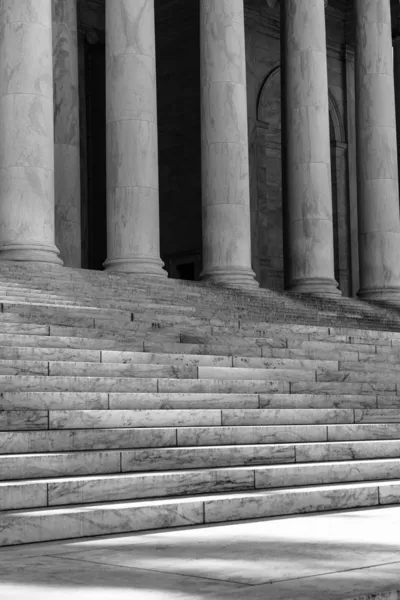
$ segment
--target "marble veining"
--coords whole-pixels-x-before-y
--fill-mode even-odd
[[[49,452],[80,450],[101,450],[121,448],[169,446],[176,446],[176,430],[172,428],[110,429],[104,430],[91,429],[34,431],[19,432],[0,432],[0,454],[18,453]]]
[[[169,448],[129,450],[123,452],[121,458],[122,472],[136,471],[176,469],[177,464],[181,468],[199,468],[264,464],[295,462],[295,446],[287,443],[283,445],[276,444],[272,445],[262,444],[228,446],[190,447]]]

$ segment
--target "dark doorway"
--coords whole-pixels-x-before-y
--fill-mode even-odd
[[[178,273],[178,278],[181,279],[191,281],[195,280],[195,266],[194,262],[190,262],[192,263],[184,263],[176,266],[176,269]]]
[[[87,224],[86,246],[87,268],[101,271],[103,263],[107,257],[106,204],[106,123],[105,112],[106,108],[105,69],[105,46],[103,42],[89,43],[85,40],[84,47],[85,75],[85,87],[83,98],[86,104],[85,108],[86,120],[86,173],[83,174],[86,180],[87,193],[83,208],[86,213],[84,220]]]

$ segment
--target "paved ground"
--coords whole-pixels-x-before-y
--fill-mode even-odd
[[[199,600],[205,598],[212,600],[341,600],[354,598],[388,600],[400,600],[400,506],[387,508],[275,519],[237,524],[120,536],[0,549],[0,596],[1,600],[177,600]]]

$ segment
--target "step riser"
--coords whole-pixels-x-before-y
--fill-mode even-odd
[[[379,506],[379,491],[378,486],[363,487],[359,486],[348,490],[341,488],[325,491],[290,491],[286,495],[264,494],[237,498],[197,500],[166,500],[157,504],[115,504],[111,510],[100,506],[85,509],[84,513],[70,509],[58,510],[54,513],[38,512],[28,513],[20,512],[0,514],[1,545],[7,545],[103,535],[166,528],[260,518],[284,515],[350,508]]]
[[[394,480],[400,478],[400,460],[392,461],[337,463],[326,465],[301,465],[234,469],[223,469],[204,471],[187,471],[170,473],[123,475],[108,477],[93,477],[63,481],[11,483],[0,486],[0,510],[15,510],[23,508],[48,507],[142,499],[147,498],[217,493],[233,491],[260,490],[279,488],[289,488],[301,486],[363,482],[377,479]]]
[[[290,410],[280,409],[192,409],[144,410],[111,410],[67,411],[63,410],[43,411],[38,410],[14,411],[16,410],[0,411],[0,431],[21,430],[39,430],[115,428],[138,427],[144,428],[150,427],[238,426],[315,425],[366,423],[374,423],[380,420],[384,423],[400,423],[400,410],[385,411],[387,418],[377,410],[321,409],[294,409]]]
[[[227,393],[248,394],[271,393],[289,393],[290,383],[283,381],[269,381],[259,380],[233,381],[186,379],[164,379],[132,377],[74,377],[54,376],[50,377],[40,376],[14,376],[0,375],[0,393],[7,392],[32,391],[44,392],[48,391],[93,392],[162,392],[173,393],[177,392],[190,393]],[[395,393],[395,385],[387,387],[382,385],[379,391],[386,390]],[[339,394],[338,384],[323,384],[327,388],[336,389]]]

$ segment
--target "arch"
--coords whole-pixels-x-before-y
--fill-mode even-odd
[[[282,205],[281,138],[281,72],[280,63],[275,63],[263,81],[257,100],[256,112],[258,132],[257,139],[257,181],[258,231],[260,266],[260,280],[262,285],[274,289],[283,289],[284,279],[284,230]],[[347,261],[348,251],[345,241],[348,237],[349,225],[348,211],[346,207],[346,165],[341,152],[346,146],[346,131],[338,104],[331,90],[328,90],[331,163],[332,201],[332,212],[334,235],[335,274],[344,293],[348,293],[348,272]]]
[[[334,142],[345,142],[346,140],[345,130],[343,122],[338,106],[337,102],[332,93],[331,90],[328,90],[329,110],[329,114],[332,125],[334,136]]]
[[[265,125],[271,134],[280,134],[281,128],[280,120],[281,118],[281,107],[280,74],[281,70],[280,63],[275,64],[266,77],[261,87],[257,100],[257,108],[256,112],[258,122]],[[335,142],[346,142],[346,137],[345,130],[343,122],[337,102],[331,90],[328,90],[329,113]]]

